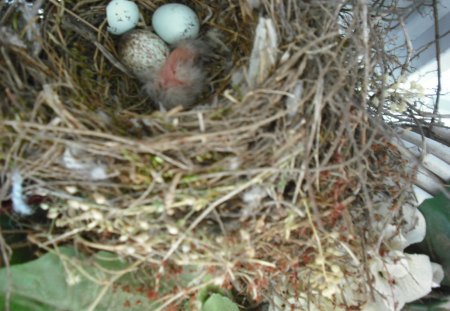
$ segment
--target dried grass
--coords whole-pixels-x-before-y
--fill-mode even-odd
[[[371,296],[371,280],[368,276],[366,263],[368,254],[385,251],[381,233],[373,224],[383,216],[379,208],[388,201],[392,212],[386,221],[400,223],[399,207],[409,199],[409,176],[400,155],[387,138],[391,134],[382,121],[383,106],[377,109],[374,101],[385,103],[386,75],[399,64],[384,48],[385,29],[380,18],[383,14],[395,18],[396,13],[378,1],[378,6],[369,7],[362,1],[262,1],[260,12],[272,19],[281,42],[277,64],[265,81],[253,89],[245,79],[233,84],[229,79],[247,66],[259,13],[243,0],[213,1],[187,1],[207,24],[202,29],[218,29],[223,44],[210,64],[211,87],[199,107],[188,111],[173,110],[166,113],[152,110],[137,80],[129,76],[116,57],[114,38],[107,33],[104,18],[105,1],[50,1],[44,4],[45,18],[24,23],[14,11],[3,16],[2,24],[18,35],[25,48],[13,38],[0,47],[0,83],[3,90],[0,130],[0,155],[3,198],[8,192],[7,175],[12,167],[18,167],[28,181],[27,192],[45,195],[53,225],[43,230],[30,230],[30,239],[44,248],[69,243],[88,251],[105,250],[115,252],[142,266],[157,267],[160,276],[172,277],[167,262],[177,266],[197,266],[211,274],[216,282],[239,293],[249,301],[256,302],[271,299],[275,293],[285,298],[302,293],[319,306],[325,287],[344,278],[357,278],[361,305]],[[187,297],[202,286],[196,285],[173,296],[160,297],[166,306]],[[164,1],[139,1],[147,26],[153,10]],[[28,42],[23,33],[37,23],[41,29]],[[105,169],[108,178],[96,181],[95,169]],[[67,166],[68,158],[80,165],[82,170]],[[31,44],[39,44],[41,52],[30,53]]]

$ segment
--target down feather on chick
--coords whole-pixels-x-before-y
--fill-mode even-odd
[[[208,49],[202,41],[198,40],[186,40],[179,43],[169,55],[159,70],[154,71],[148,78],[144,85],[144,88],[153,101],[157,105],[162,109],[169,110],[177,106],[181,106],[184,108],[190,108],[196,101],[205,88],[206,84],[206,75],[203,61]]]

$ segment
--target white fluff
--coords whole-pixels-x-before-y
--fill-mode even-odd
[[[258,205],[261,201],[261,200],[267,196],[266,191],[265,189],[260,186],[254,186],[244,193],[243,197],[243,201],[248,204],[253,205]]]
[[[95,163],[93,159],[86,154],[84,154],[79,150],[75,148],[66,148],[62,157],[62,163],[66,168],[78,173],[86,179],[91,180],[104,180],[109,178],[107,171],[107,169],[104,165]]]
[[[20,170],[15,169],[12,173],[12,189],[11,196],[12,204],[14,212],[15,212],[22,215],[30,215],[34,212],[33,211],[28,205],[25,201],[23,195],[23,186],[22,188],[23,179],[19,171]]]
[[[288,112],[288,116],[291,118],[295,116],[298,112],[300,107],[300,100],[302,96],[303,90],[303,85],[301,81],[297,82],[292,93],[292,95],[287,98],[286,103],[286,108]]]

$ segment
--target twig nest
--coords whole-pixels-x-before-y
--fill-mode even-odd
[[[170,51],[167,45],[156,35],[149,30],[145,29],[136,29],[125,34],[121,39],[119,43],[119,55],[123,63],[136,77],[142,81],[147,81],[151,75],[163,65]]]
[[[107,5],[106,10],[107,19],[108,25],[108,31],[116,35],[120,35],[132,29],[137,25],[139,18],[139,10],[137,5],[133,1],[123,0],[113,0]]]
[[[175,3],[161,5],[154,13],[152,19],[152,25],[155,32],[166,42],[170,44],[175,44],[186,39],[194,39],[198,36],[200,24],[196,13],[190,8],[184,5]]]

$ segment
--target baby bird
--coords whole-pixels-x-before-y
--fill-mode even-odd
[[[147,81],[144,85],[145,90],[157,105],[162,109],[169,110],[177,106],[181,106],[184,108],[189,108],[194,104],[206,86],[206,75],[203,63],[204,56],[207,54],[207,49],[205,44],[199,40],[186,40],[179,43],[173,51],[169,55],[161,67],[148,77]]]

